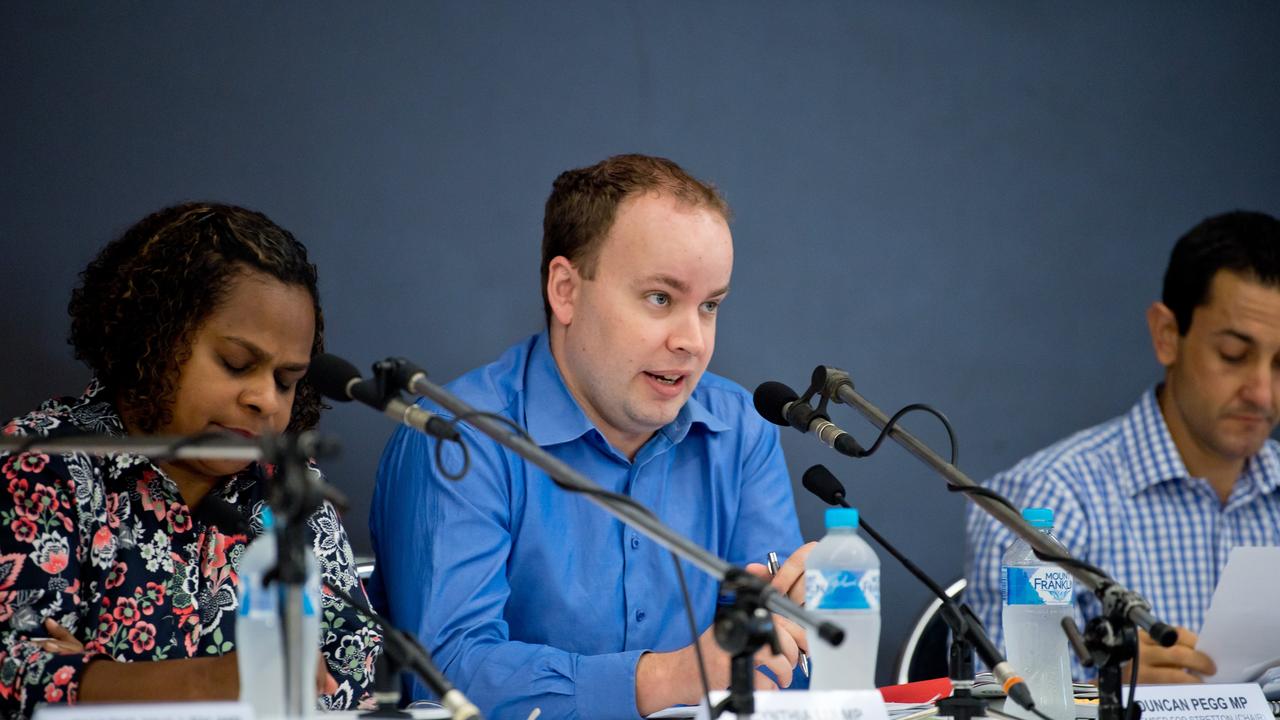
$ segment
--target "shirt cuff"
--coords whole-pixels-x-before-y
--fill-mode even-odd
[[[636,651],[591,656],[579,655],[576,659],[575,675],[577,715],[583,718],[600,718],[604,720],[622,719],[631,720],[637,717],[636,692],[636,668],[639,658],[645,651]]]
[[[80,654],[57,654],[35,649],[26,659],[33,662],[41,655],[46,655],[48,659],[40,669],[41,682],[31,683],[24,677],[20,682],[24,685],[22,706],[26,714],[30,714],[37,703],[64,704],[75,704],[78,700],[79,688],[84,669],[90,661],[101,658],[111,660],[110,656],[97,652],[88,652]]]

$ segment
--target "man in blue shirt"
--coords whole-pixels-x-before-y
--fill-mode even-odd
[[[541,272],[548,330],[516,344],[492,363],[451,382],[449,389],[480,410],[497,413],[526,428],[537,444],[612,492],[630,495],[678,532],[721,557],[764,574],[761,562],[771,550],[790,556],[773,583],[799,601],[803,596],[803,552],[789,480],[775,428],[757,416],[745,389],[705,371],[714,347],[717,312],[729,289],[733,257],[727,206],[717,192],[667,160],[631,154],[561,174],[546,205]],[[558,489],[544,472],[463,425],[461,429],[471,457],[470,472],[458,483],[444,478],[432,462],[434,442],[404,428],[391,439],[381,461],[370,518],[377,565],[370,589],[398,625],[417,633],[446,674],[491,717],[524,717],[537,707],[548,717],[629,718],[700,698],[696,655],[671,555],[580,496]],[[709,631],[716,602],[716,582],[683,562],[712,688],[727,687],[730,665]],[[776,617],[783,655],[762,652],[756,659],[787,686],[806,637],[799,628]],[[446,451],[445,468],[457,470],[460,455]],[[774,686],[757,671],[757,687]]]
[[[1143,594],[1163,620],[1180,625],[1178,645],[1162,649],[1141,632],[1138,681],[1146,683],[1199,682],[1199,675],[1215,673],[1214,661],[1195,648],[1199,628],[1232,547],[1280,544],[1280,445],[1267,437],[1280,418],[1280,221],[1262,213],[1234,212],[1206,219],[1181,238],[1174,249],[1165,275],[1162,300],[1149,307],[1147,318],[1157,360],[1165,367],[1163,383],[1145,393],[1126,415],[1080,433],[1026,459],[988,484],[1020,507],[1049,507],[1055,511],[1055,533],[1073,555],[1103,568],[1124,585]],[[1000,563],[1013,536],[987,516],[969,510],[966,597],[999,643],[1001,635]],[[1080,585],[1076,586],[1077,621],[1082,622],[1101,613],[1100,603]],[[1077,664],[1076,677],[1088,677]]]

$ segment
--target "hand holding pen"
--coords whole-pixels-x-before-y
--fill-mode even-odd
[[[780,567],[778,556],[776,552],[770,551],[767,555],[767,566],[770,576],[776,576]],[[799,664],[802,671],[807,678],[810,674],[808,654],[802,651],[799,656]]]

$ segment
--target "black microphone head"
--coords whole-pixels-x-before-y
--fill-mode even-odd
[[[845,495],[845,489],[841,482],[823,465],[818,464],[811,467],[803,473],[802,482],[804,488],[828,504],[835,506],[842,506]]]
[[[798,400],[798,395],[795,390],[783,383],[774,381],[768,381],[758,386],[753,395],[754,406],[758,413],[766,420],[776,425],[785,426],[791,426],[784,414],[784,408],[787,404]]]
[[[350,381],[360,379],[361,375],[358,369],[349,362],[333,354],[324,353],[312,359],[306,376],[325,398],[345,403],[353,398],[349,394]]]

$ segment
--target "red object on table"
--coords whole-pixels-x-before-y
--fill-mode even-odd
[[[878,688],[885,702],[912,703],[920,703],[932,701],[950,696],[953,688],[948,677],[939,678]]]

